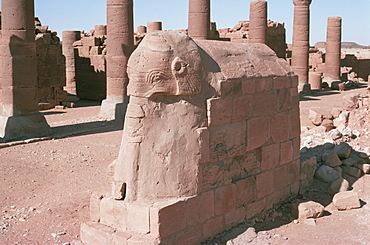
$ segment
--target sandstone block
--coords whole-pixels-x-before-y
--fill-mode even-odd
[[[207,100],[207,108],[209,116],[209,120],[208,124],[211,125],[220,125],[228,123],[230,123],[232,118],[232,110],[229,109],[232,108],[232,98],[228,97],[230,98],[220,99],[221,98],[215,99],[211,99]]]
[[[280,158],[280,164],[282,165],[291,162],[293,159],[293,146],[292,141],[289,141],[281,143]]]
[[[322,124],[321,122],[321,126],[324,126],[326,128],[326,132],[327,132],[335,128],[334,125],[333,120],[327,119],[323,119]]]
[[[171,235],[185,228],[186,226],[186,210],[185,201],[170,201],[167,203],[155,203],[150,209],[150,232],[155,236],[166,237]]]
[[[247,121],[247,150],[252,150],[257,148],[261,146],[267,142],[270,137],[270,117],[260,117],[252,119],[251,119]]]
[[[267,171],[269,172],[262,173],[256,176],[256,184],[258,197],[259,199],[264,197],[272,193],[274,189],[273,190],[274,178],[274,172],[272,171]]]
[[[103,197],[104,196],[95,192],[94,191],[90,198],[90,220],[93,222],[99,222],[100,220],[100,201],[101,201]]]
[[[346,191],[344,192],[340,192],[334,195],[333,199],[333,203],[335,207],[339,210],[346,210],[353,209],[361,207],[360,201],[359,198],[358,193],[350,191]]]
[[[337,171],[331,167],[324,165],[322,165],[316,170],[315,175],[316,178],[324,182],[331,183],[340,178],[341,176],[338,171]]]
[[[345,179],[341,177],[342,178],[340,178],[332,183],[328,189],[328,193],[332,195],[337,194],[335,193],[346,191],[348,190],[350,186],[349,182]]]
[[[365,164],[356,164],[354,165],[355,167],[360,169],[364,174],[370,174],[370,164],[363,163]]]
[[[244,221],[246,213],[246,211],[245,207],[241,207],[239,208],[234,210],[230,212],[225,215],[225,225],[230,227],[233,226],[234,226]]]
[[[273,144],[268,146],[262,147],[262,155],[261,170],[264,171],[272,169],[278,165],[279,165],[280,145],[278,144]]]
[[[214,216],[215,211],[214,206],[214,194],[213,190],[205,193],[198,197],[191,198],[186,201],[187,225],[192,225],[192,226],[196,225],[202,221],[207,220]]]
[[[322,158],[325,164],[331,167],[336,167],[341,165],[342,163],[338,156],[336,152],[332,151],[326,151],[322,156]]]
[[[319,203],[313,201],[309,201],[307,202],[299,203],[297,209],[298,207],[298,218],[299,220],[303,220],[311,218],[318,218],[322,216],[324,211],[324,206]]]
[[[100,223],[89,222],[87,223],[83,223],[81,224],[80,235],[81,241],[85,244],[111,244],[113,234],[114,234],[115,230],[112,228],[108,226],[100,224]]]
[[[149,214],[149,206],[141,204],[131,203],[127,203],[127,231],[129,232],[133,232],[141,234],[146,234],[150,232],[149,221],[150,223]]]
[[[289,139],[289,128],[287,124],[289,125],[289,119],[290,116],[288,112],[282,112],[284,113],[279,113],[271,116],[271,137],[275,143],[279,143],[285,141]]]
[[[248,178],[240,180],[241,181],[236,182],[236,207],[240,207],[253,202],[257,199],[257,195],[256,178],[253,176]]]
[[[205,239],[214,235],[222,231],[223,229],[223,216],[218,216],[218,217],[211,219],[204,223],[203,228],[203,235],[204,239]]]
[[[334,150],[340,158],[348,158],[352,150],[352,148],[348,143],[344,142],[340,142],[340,144],[336,145],[334,148]]]
[[[103,198],[100,202],[100,222],[101,224],[109,226],[122,231],[126,230],[126,213],[127,215],[126,209],[126,205],[124,202],[112,199],[113,198]]]
[[[236,203],[236,188],[235,184],[231,184],[231,185],[221,187],[215,190],[215,214],[218,215],[223,215],[230,211],[235,209]]]
[[[323,117],[321,113],[318,112],[311,109],[309,111],[309,117],[308,117],[311,122],[315,125],[317,126],[321,125],[322,121],[323,121]]]

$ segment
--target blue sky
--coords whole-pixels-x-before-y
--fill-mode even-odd
[[[341,16],[343,19],[342,41],[353,41],[363,45],[370,45],[370,0],[313,0],[311,6],[311,46],[319,41],[325,41],[326,37],[326,33],[327,17],[337,16]],[[106,24],[106,0],[35,0],[36,14],[44,25],[49,25],[50,29],[58,31],[60,37],[63,30],[83,30],[88,31],[98,24]],[[187,18],[188,0],[134,0],[134,6],[135,30],[138,25],[146,25],[147,22],[154,21],[163,21],[163,29],[183,29],[187,27]],[[249,4],[251,0],[211,0],[211,20],[217,22],[217,28],[233,27],[240,20],[249,20]],[[291,43],[291,38],[294,6],[291,0],[268,0],[268,18],[275,21],[284,22],[287,32],[287,42]]]

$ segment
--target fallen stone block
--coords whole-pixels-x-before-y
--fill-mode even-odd
[[[323,120],[323,116],[319,113],[315,111],[310,109],[309,111],[309,115],[308,117],[311,122],[315,125],[317,126],[321,125],[321,124]]]
[[[341,176],[338,171],[337,172],[334,168],[324,165],[322,165],[317,169],[315,173],[315,177],[320,180],[327,183],[331,183],[340,178]]]
[[[348,210],[357,208],[361,207],[360,200],[357,192],[347,191],[345,192],[340,192],[334,195],[333,199],[333,203],[335,207],[339,210]]]
[[[307,202],[299,203],[298,206],[298,219],[301,220],[305,220],[311,218],[318,218],[322,216],[324,211],[324,206],[319,203],[313,201],[309,201]]]
[[[348,190],[350,185],[348,181],[342,177],[332,183],[328,189],[328,193],[332,195],[337,194],[335,193],[346,191]]]
[[[335,129],[330,132],[330,137],[331,135],[332,140],[336,140],[341,138],[343,135],[338,129]]]
[[[327,165],[331,167],[336,167],[341,165],[342,163],[342,162],[339,158],[336,152],[332,151],[326,151],[322,156],[323,162],[324,160],[325,165]]]
[[[345,142],[341,142],[341,143],[335,146],[334,148],[334,152],[336,152],[338,156],[338,157],[343,158],[348,158],[352,150],[352,148],[349,144]]]
[[[303,223],[307,225],[314,226],[316,226],[316,220],[312,218],[304,220],[304,222]]]
[[[345,173],[349,175],[357,178],[361,177],[362,173],[363,172],[359,169],[355,167],[343,166],[341,167],[344,173]]]
[[[321,126],[322,126],[326,128],[326,132],[328,132],[333,129],[335,128],[334,125],[333,120],[328,119],[324,119],[321,124]]]

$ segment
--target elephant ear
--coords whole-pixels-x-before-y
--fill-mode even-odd
[[[172,74],[173,74],[177,83],[177,91],[176,95],[191,95],[200,93],[201,89],[201,81],[199,76],[195,70],[191,68],[191,66],[179,57],[176,57],[173,61],[171,65]]]

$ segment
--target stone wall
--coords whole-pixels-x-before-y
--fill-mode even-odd
[[[83,33],[81,36],[81,40],[76,41],[74,44],[76,55],[75,61],[76,83],[76,89],[77,97],[81,99],[94,100],[102,100],[106,98],[106,76],[105,45],[106,35],[100,35],[103,33],[96,33],[96,30],[93,30],[88,33]]]
[[[65,57],[62,54],[62,46],[59,39],[56,34],[56,32],[48,31],[47,26],[40,26],[36,26],[36,46],[37,68],[38,91],[39,103],[39,109],[49,109],[67,100],[67,93],[63,90],[63,86],[65,86],[66,82]]]
[[[285,30],[284,23],[280,23],[268,20],[267,33],[266,44],[273,50],[274,50],[279,58],[286,58],[286,47],[287,49],[286,40],[286,34]],[[249,35],[249,21],[241,21],[233,28],[227,28],[218,30],[221,40],[228,40],[232,42],[248,43]]]
[[[130,81],[127,92],[131,96],[126,115],[124,135],[118,159],[111,164],[108,171],[113,186],[112,195],[93,195],[91,200],[92,222],[83,224],[81,228],[81,240],[87,244],[128,244],[139,242],[146,244],[196,244],[256,215],[291,196],[298,193],[300,185],[299,139],[300,131],[297,79],[284,59],[277,58],[274,52],[263,44],[245,44],[204,40],[193,41],[185,35],[174,32],[161,32],[147,35],[130,58],[128,66]]]

